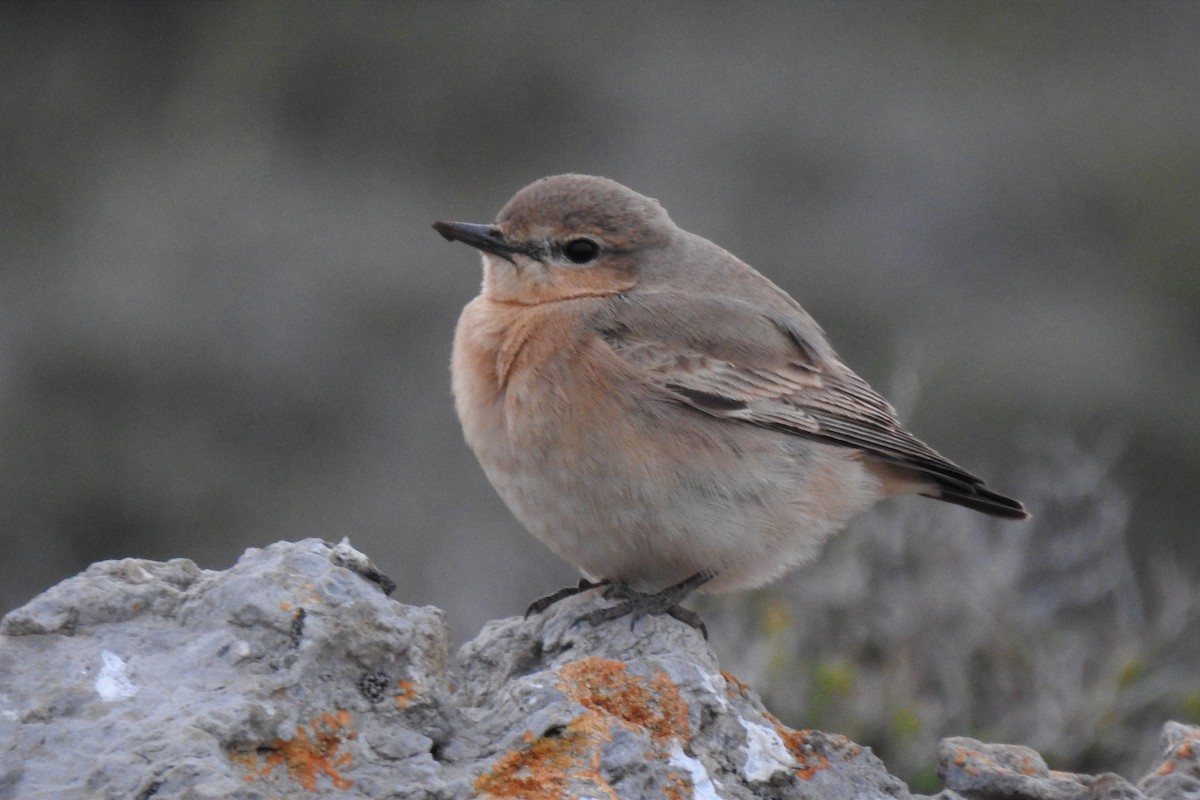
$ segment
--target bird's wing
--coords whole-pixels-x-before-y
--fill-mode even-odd
[[[835,355],[817,326],[797,307],[798,315],[763,312],[728,298],[690,295],[685,298],[660,294],[630,299],[611,325],[600,329],[601,336],[615,354],[662,398],[717,418],[741,422],[860,451],[874,459],[914,472],[938,487],[945,499],[961,502],[946,493],[986,494],[980,510],[1011,516],[1025,516],[1020,504],[981,488],[982,480],[945,458],[901,428],[893,408]],[[1000,500],[1001,509],[990,507]]]
[[[644,340],[624,340],[609,341],[611,347],[633,371],[676,402],[718,418],[735,420],[860,450],[887,462],[924,471],[932,471],[969,482],[973,477],[938,454],[900,428],[892,407],[848,368],[833,369],[801,362],[787,362],[768,367],[746,365],[694,351],[679,351],[673,344]]]

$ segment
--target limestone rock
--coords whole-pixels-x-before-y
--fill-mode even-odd
[[[1137,785],[1148,797],[1169,800],[1200,797],[1200,727],[1183,725],[1169,721],[1164,727],[1160,742],[1162,756],[1160,762]]]
[[[1039,754],[1029,748],[1014,745],[986,744],[964,737],[944,739],[939,748],[939,774],[945,782],[950,797],[962,797],[971,800],[991,800],[998,797],[1007,800],[1140,800],[1146,797],[1121,777],[1111,773],[1093,776],[1051,771]]]
[[[309,540],[249,550],[234,567],[221,572],[203,570],[184,559],[161,563],[130,559],[96,564],[9,614],[0,625],[0,798],[222,798],[316,797],[453,799],[477,797],[568,798],[910,798],[909,790],[866,749],[837,734],[790,730],[767,712],[752,689],[721,671],[701,634],[669,617],[576,626],[577,617],[606,603],[592,592],[564,600],[542,615],[493,621],[451,660],[442,612],[388,600],[390,581],[349,545]],[[1194,728],[1167,726],[1163,763],[1136,788],[1116,776],[1077,776],[1051,772],[1032,750],[948,739],[941,751],[942,800],[1179,797],[1198,781]]]

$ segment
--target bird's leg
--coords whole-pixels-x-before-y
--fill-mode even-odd
[[[527,609],[525,613],[526,618],[544,611],[559,601],[591,589],[611,585],[611,581],[605,579],[595,582],[582,577],[577,586],[569,586],[535,600]]]
[[[664,613],[698,630],[707,640],[707,629],[700,617],[694,612],[677,605],[693,591],[714,577],[716,573],[708,570],[699,572],[680,582],[655,593],[640,593],[624,583],[609,582],[604,594],[607,599],[618,598],[623,601],[614,606],[594,611],[579,617],[574,624],[585,622],[595,625],[627,616],[631,616],[631,627],[643,616]]]

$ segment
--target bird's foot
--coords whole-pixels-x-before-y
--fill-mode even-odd
[[[677,605],[693,591],[715,576],[714,572],[703,571],[656,593],[641,593],[622,583],[609,581],[603,596],[607,599],[621,599],[620,603],[611,607],[597,610],[581,616],[574,622],[575,626],[585,621],[593,626],[627,616],[631,617],[631,629],[639,618],[649,615],[666,614],[701,632],[707,641],[707,628],[697,613]]]
[[[525,618],[541,613],[556,603],[567,598],[592,589],[612,585],[607,579],[596,582],[592,582],[585,578],[581,578],[577,586],[566,587],[536,600],[528,607],[525,613]]]

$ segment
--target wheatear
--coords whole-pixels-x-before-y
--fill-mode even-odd
[[[624,602],[586,617],[592,623],[633,613],[687,614],[674,605],[691,591],[721,592],[756,587],[815,557],[822,542],[883,497],[909,493],[943,500],[999,517],[1026,519],[1022,503],[987,489],[979,478],[946,459],[900,427],[894,409],[841,361],[814,320],[785,292],[724,249],[675,225],[659,203],[606,178],[562,174],[539,180],[514,195],[492,224],[437,222],[439,234],[482,250],[483,291],[461,312],[451,357],[453,393],[466,440],[506,505],[534,535],[591,579],[535,604],[536,610],[567,594],[603,583]]]

